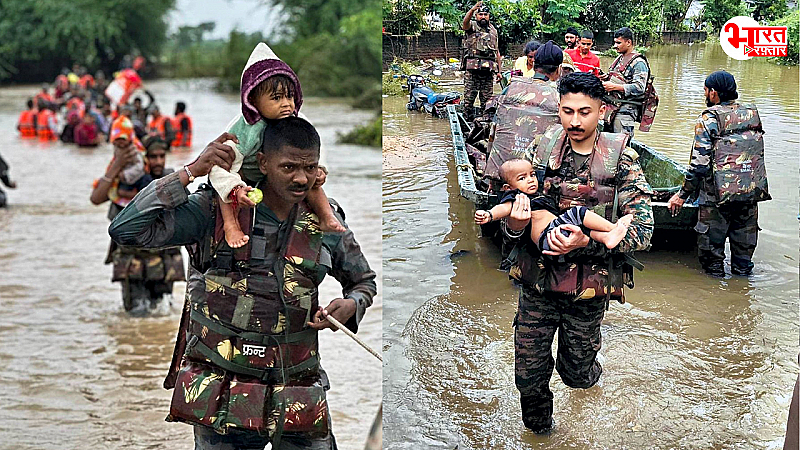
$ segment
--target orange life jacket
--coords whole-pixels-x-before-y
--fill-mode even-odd
[[[42,108],[45,104],[54,103],[53,97],[47,93],[41,92],[34,97],[34,107]]]
[[[172,121],[173,127],[176,133],[173,141],[171,145],[173,147],[191,147],[192,143],[192,132],[193,128],[191,118],[184,113],[179,113]],[[181,123],[184,118],[188,121],[188,130],[185,131],[181,129]]]
[[[82,118],[85,112],[85,103],[81,98],[77,97],[71,97],[66,103],[67,111],[71,110],[73,105],[77,105],[77,108],[79,112],[79,116]]]
[[[51,129],[49,125],[49,119],[55,117],[54,113],[50,109],[45,109],[40,111],[37,115],[37,135],[40,140],[53,140],[57,139],[57,137],[54,130]]]
[[[22,138],[36,138],[36,124],[35,122],[36,118],[37,110],[31,109],[22,112],[19,117],[18,125],[18,129]]]
[[[80,87],[84,89],[93,88],[95,85],[95,81],[93,76],[89,74],[85,74],[79,79],[78,83]]]
[[[148,125],[148,133],[157,133],[160,137],[166,141],[166,133],[165,124],[168,119],[165,115],[161,115],[158,117],[152,119]]]

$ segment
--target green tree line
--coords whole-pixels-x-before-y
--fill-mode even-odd
[[[651,40],[661,31],[685,31],[689,28],[684,22],[693,0],[645,0],[630,2],[615,0],[488,0],[483,3],[489,6],[493,24],[498,28],[501,42],[512,43],[522,42],[536,37],[561,35],[569,26],[596,31],[612,31],[625,26],[631,27],[639,38]],[[415,34],[424,27],[424,18],[427,13],[437,14],[452,29],[459,30],[464,14],[476,2],[460,0],[383,0],[384,30],[392,34]],[[739,15],[749,15],[762,22],[773,22],[789,15],[785,0],[759,0],[752,9],[742,0],[704,0],[702,12],[695,20],[695,26],[705,22],[707,31],[717,32],[729,18]]]
[[[140,54],[151,60],[159,55],[167,33],[166,15],[174,6],[175,0],[132,0],[123,2],[116,0],[35,0],[1,0],[0,5],[0,81],[30,82],[35,81],[52,81],[62,68],[71,66],[76,62],[85,65],[91,69],[104,69],[107,73],[117,69],[124,56],[133,53]]]

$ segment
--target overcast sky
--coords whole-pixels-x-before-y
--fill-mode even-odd
[[[206,39],[226,38],[231,30],[235,29],[249,33],[260,31],[268,38],[275,28],[276,22],[281,19],[274,9],[268,5],[266,0],[204,0],[200,1],[186,0],[177,0],[176,9],[169,14],[168,19],[170,27],[170,33],[175,32],[181,26],[195,26],[205,22],[215,22],[216,26],[214,32],[206,35]]]

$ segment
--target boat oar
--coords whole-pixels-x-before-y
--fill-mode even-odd
[[[382,356],[373,349],[371,348],[365,343],[357,336],[353,332],[348,329],[336,319],[329,314],[325,316],[327,320],[355,341],[360,345],[366,350],[382,362]]]

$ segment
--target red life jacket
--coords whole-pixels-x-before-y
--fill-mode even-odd
[[[32,109],[30,110],[23,111],[20,115],[18,123],[18,129],[22,138],[36,138],[36,126],[35,119],[36,121],[37,110]]]
[[[191,147],[192,143],[192,130],[193,130],[191,118],[184,113],[179,113],[172,121],[173,127],[176,132],[175,138],[170,146],[174,147]],[[181,123],[184,118],[188,121],[188,130],[185,131],[181,129]]]
[[[57,138],[55,131],[50,128],[49,121],[50,118],[55,118],[54,114],[51,110],[47,109],[42,109],[37,115],[37,135],[40,140],[56,140]]]

